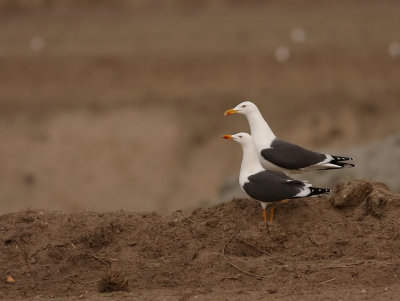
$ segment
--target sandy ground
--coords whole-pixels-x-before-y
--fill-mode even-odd
[[[340,298],[355,300],[373,299],[378,300],[396,298],[400,292],[399,270],[400,214],[400,195],[391,193],[384,184],[355,181],[337,187],[331,196],[303,199],[277,205],[275,222],[271,224],[263,223],[259,202],[239,199],[212,207],[191,212],[179,211],[162,216],[154,212],[136,213],[125,211],[102,213],[92,211],[67,213],[48,211],[27,211],[0,216],[0,298],[5,299],[15,298],[68,300],[81,299],[99,300],[111,296],[116,300],[144,299],[151,300],[179,300],[268,299],[336,300]]]
[[[387,50],[390,43],[398,38],[400,4],[396,1],[363,1],[305,2],[289,1],[284,3],[272,1],[265,5],[240,5],[234,1],[214,6],[181,6],[177,0],[165,6],[149,5],[100,7],[87,0],[82,6],[46,5],[45,0],[29,6],[29,1],[2,1],[0,7],[0,81],[1,85],[0,106],[0,211],[11,212],[29,207],[68,210],[156,210],[160,212],[194,208],[214,198],[226,174],[238,173],[241,149],[219,140],[221,134],[249,130],[246,121],[238,115],[223,119],[223,111],[248,98],[257,103],[272,127],[280,137],[307,147],[320,149],[341,148],[380,139],[399,130],[400,60],[391,58]],[[290,48],[291,58],[285,63],[276,62],[274,52],[280,44]],[[306,40],[301,44],[290,39],[291,31],[299,26],[306,31]]]

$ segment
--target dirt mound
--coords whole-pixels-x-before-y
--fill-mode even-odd
[[[358,298],[388,298],[400,293],[400,283],[397,276],[400,265],[400,196],[391,193],[384,184],[361,181],[354,181],[337,187],[332,196],[298,200],[277,206],[276,221],[272,224],[264,224],[260,205],[256,201],[239,199],[212,207],[189,212],[177,211],[167,217],[153,213],[134,213],[122,211],[110,213],[78,212],[67,214],[51,211],[26,211],[0,216],[0,275],[0,298],[11,298],[62,297],[66,299],[79,296],[95,298],[104,292],[119,290],[120,292],[105,293],[122,299],[134,296],[140,298],[157,299],[169,296],[185,300],[197,296],[215,299],[229,296],[234,299],[247,298],[273,297],[334,298],[341,294],[345,297]]]

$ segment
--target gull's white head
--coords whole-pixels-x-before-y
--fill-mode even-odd
[[[258,111],[258,110],[257,106],[253,103],[249,101],[245,101],[237,105],[235,108],[225,111],[224,115],[226,116],[228,115],[237,114],[241,114],[246,115],[254,111]]]
[[[233,140],[243,145],[250,143],[252,143],[252,138],[248,133],[240,132],[242,133],[238,133],[233,135],[226,134],[228,135],[223,135],[222,138],[226,139]]]

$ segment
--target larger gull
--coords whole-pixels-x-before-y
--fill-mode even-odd
[[[352,158],[315,152],[277,138],[267,123],[264,119],[256,105],[249,101],[238,104],[234,109],[227,110],[224,115],[241,114],[245,115],[248,121],[259,159],[262,165],[266,168],[272,167],[268,162],[283,169],[292,173],[314,170],[337,169],[347,167],[353,167],[356,165],[342,161],[354,160]]]
[[[240,172],[239,181],[240,186],[243,192],[249,197],[260,201],[263,211],[264,222],[267,222],[267,213],[266,209],[268,204],[272,204],[270,216],[271,223],[274,217],[274,207],[272,203],[289,199],[308,197],[330,192],[330,189],[319,188],[311,187],[310,183],[303,181],[294,180],[285,174],[279,171],[266,170],[261,165],[256,152],[252,137],[246,133],[239,133],[234,135],[225,135],[221,138],[237,141],[242,147],[243,151],[243,155]]]

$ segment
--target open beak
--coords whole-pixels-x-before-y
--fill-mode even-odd
[[[223,135],[222,138],[232,140],[234,140],[234,137],[232,135],[226,134],[228,135]]]
[[[226,111],[225,110],[224,116],[226,116],[238,113],[238,111],[233,109],[231,109]]]

